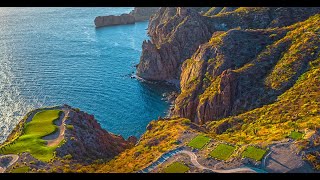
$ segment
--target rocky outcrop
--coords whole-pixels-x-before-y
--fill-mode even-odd
[[[319,12],[319,8],[239,8],[235,7],[223,8],[217,10],[213,9],[214,13],[219,13],[219,16],[202,16],[194,8],[180,7],[176,8],[172,7],[162,8],[149,20],[148,33],[152,40],[143,42],[143,48],[140,62],[137,67],[137,75],[147,80],[160,80],[167,81],[173,79],[179,79],[181,72],[181,65],[185,60],[190,58],[200,45],[208,41],[213,33],[220,31],[226,31],[233,28],[252,29],[258,29],[272,27],[283,27],[306,19],[310,16]]]
[[[135,19],[133,15],[127,14],[123,14],[119,16],[110,15],[108,16],[99,16],[95,18],[94,22],[96,27],[110,26],[115,25],[127,24],[131,24],[135,23]]]
[[[62,146],[56,149],[56,152],[59,157],[63,157],[70,154],[74,160],[78,160],[81,162],[91,162],[95,160],[100,159],[109,160],[123,151],[127,148],[132,147],[136,143],[137,139],[131,136],[127,142],[122,136],[112,134],[101,128],[100,124],[95,120],[94,116],[78,110],[67,106],[70,110],[69,117],[66,121],[67,126],[64,138],[66,141]]]
[[[199,103],[199,104],[196,111],[197,113],[197,117],[200,124],[204,124],[206,120],[214,119],[218,119],[230,115],[233,107],[233,104],[236,98],[237,88],[237,74],[232,71],[229,69],[222,72],[220,77],[221,79],[218,86],[219,88],[214,95],[210,96],[207,98],[202,101],[204,102]]]
[[[299,21],[305,20],[309,17],[320,12],[320,8],[240,8],[236,7],[211,9],[203,15],[199,14],[194,8],[173,8],[161,8],[150,20],[148,30],[151,40],[143,42],[142,53],[137,69],[137,75],[145,79],[166,81],[174,79],[180,79],[181,94],[176,98],[173,115],[188,118],[195,122],[202,124],[210,120],[215,120],[246,111],[274,101],[279,94],[292,85],[291,81],[286,84],[284,88],[278,90],[265,88],[264,80],[269,72],[276,64],[291,43],[284,40],[276,46],[268,56],[269,62],[267,63],[261,60],[269,52],[269,46],[285,36],[292,29],[284,28]],[[305,69],[305,65],[301,65],[301,69]],[[278,27],[276,30],[268,29]]]
[[[280,95],[293,85],[300,75],[308,69],[308,63],[316,58],[319,53],[319,42],[315,34],[311,33],[316,29],[311,28],[318,26],[309,20],[305,22],[287,27],[270,29],[248,30],[234,29],[224,32],[215,32],[208,43],[201,45],[191,58],[185,61],[182,66],[182,71],[180,79],[181,89],[181,94],[177,97],[174,110],[174,115],[188,118],[195,122],[202,124],[208,121],[215,120],[234,115],[274,102],[277,98]],[[309,32],[310,37],[301,35],[306,31]],[[295,45],[299,42],[304,43],[304,47]],[[313,48],[311,55],[306,53]],[[297,53],[299,51],[299,55],[293,55]]]
[[[160,7],[136,7],[128,14],[122,14],[119,16],[112,15],[106,16],[100,16],[96,17],[94,21],[95,25],[97,28],[100,27],[116,25],[130,24],[134,24],[135,22],[148,20],[152,14],[153,15],[159,8]]]
[[[185,59],[191,56],[193,52],[197,49],[199,44],[206,42],[210,37],[210,33],[205,22],[199,13],[190,8],[173,8],[161,8],[157,14],[151,18],[148,29],[148,33],[151,37],[151,41],[144,41],[142,46],[143,50],[140,62],[137,67],[137,75],[142,78],[148,80],[169,80],[178,79],[180,74],[179,70],[182,63]]]

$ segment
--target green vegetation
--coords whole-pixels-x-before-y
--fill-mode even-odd
[[[191,148],[202,149],[211,139],[203,135],[199,135],[197,136],[188,143],[188,146],[193,147]]]
[[[320,24],[319,22],[320,18],[319,14],[310,18],[302,23],[298,23],[292,26],[298,26],[293,30],[288,32],[284,39],[290,40],[291,44],[289,48],[284,54],[282,58],[277,63],[273,70],[266,79],[266,85],[274,89],[280,89],[286,86],[288,82],[290,82],[296,75],[300,75],[299,73],[304,66],[310,59],[315,58],[317,53],[320,49],[317,45],[319,41],[318,33],[320,29]],[[308,33],[301,33],[306,32]]]
[[[204,93],[199,96],[200,102],[201,104],[205,102],[208,99],[213,97],[217,94],[220,93],[220,87],[221,79],[221,75],[220,75],[216,77],[211,80],[211,83],[209,87],[207,88],[206,89]]]
[[[239,115],[226,118],[219,121],[213,121],[208,124],[208,128],[211,129],[211,136],[220,140],[223,140],[230,143],[239,144],[239,145],[253,143],[265,146],[274,141],[277,141],[285,138],[293,131],[304,131],[305,129],[314,130],[320,127],[320,118],[319,114],[320,110],[320,93],[319,88],[320,80],[319,76],[320,72],[320,58],[319,58],[309,63],[309,70],[302,74],[292,87],[279,96],[277,100],[274,103],[262,106],[261,108],[257,108]],[[230,124],[230,128],[221,134],[215,134],[214,131],[224,125],[224,123]]]
[[[63,111],[57,110],[45,110],[39,112],[35,114],[32,120],[24,125],[21,136],[11,143],[1,148],[0,152],[4,154],[17,154],[23,152],[29,152],[33,156],[39,160],[47,162],[54,157],[54,150],[58,147],[49,147],[46,145],[46,141],[41,138],[56,132],[58,127],[52,123],[59,118],[60,114]]]
[[[63,158],[66,159],[72,159],[72,155],[70,154],[65,155]]]
[[[21,166],[23,167],[19,167],[11,170],[10,172],[13,173],[25,173],[29,171],[30,169],[30,167],[26,166]]]
[[[297,140],[302,139],[303,135],[304,134],[299,132],[293,131],[292,131],[289,136],[291,138],[295,140]]]
[[[226,160],[231,156],[235,149],[235,147],[230,145],[224,144],[220,144],[212,151],[211,151],[209,155],[214,158],[216,158],[220,160]]]
[[[73,130],[74,128],[74,126],[72,125],[66,125],[66,128],[70,130]]]
[[[175,162],[165,168],[164,171],[166,173],[183,173],[187,172],[190,168],[182,163],[180,162]]]
[[[126,150],[100,168],[99,168],[98,172],[132,172],[140,170],[149,165],[163,154],[163,153],[173,149],[178,146],[177,141],[183,132],[190,128],[184,122],[187,120],[183,118],[171,118],[173,119],[162,121],[150,121],[149,125],[151,129],[146,131],[142,136],[138,145]],[[85,165],[81,170],[88,172],[91,167]]]
[[[310,152],[310,153],[306,155],[306,160],[307,160],[313,165],[316,170],[320,170],[320,152],[316,151],[314,152]]]
[[[218,31],[214,33],[212,37],[209,41],[210,44],[213,45],[221,45],[223,38],[227,36],[225,35],[229,34],[225,31]]]
[[[210,15],[216,8],[216,7],[212,7],[203,15],[206,16],[212,16]]]
[[[263,157],[266,152],[266,150],[262,149],[252,146],[248,146],[244,152],[242,154],[243,157],[247,157],[257,161],[260,161]]]

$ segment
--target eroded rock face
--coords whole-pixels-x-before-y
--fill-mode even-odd
[[[198,13],[195,8],[179,7],[162,7],[150,20],[148,28],[148,33],[151,37],[151,41],[144,41],[139,65],[137,67],[137,75],[147,80],[160,80],[167,81],[173,79],[179,79],[181,72],[181,66],[184,61],[192,56],[200,45],[208,41],[214,32],[221,31],[226,31],[233,28],[250,29],[258,29],[272,27],[283,27],[299,21],[305,20],[310,16],[319,12],[319,8],[241,8],[234,7],[213,9],[209,15],[219,13],[219,16],[203,16]]]
[[[213,33],[211,38],[207,43],[201,44],[191,57],[182,62],[180,80],[181,93],[176,100],[173,115],[188,118],[197,123],[202,124],[208,121],[217,120],[247,111],[275,101],[277,96],[281,94],[293,84],[295,78],[293,78],[278,90],[266,87],[265,79],[277,63],[292,44],[290,38],[283,38],[291,29],[281,28],[276,30],[264,29],[250,30],[245,28],[264,28],[273,27],[279,21],[281,26],[287,25],[307,18],[317,12],[320,12],[319,8],[310,8],[307,16],[306,13],[299,14],[304,8],[299,8],[295,9],[291,8],[261,8],[258,12],[256,8],[250,13],[246,14],[240,11],[233,11],[210,19],[209,27]],[[302,57],[300,63],[297,74],[301,74],[306,64],[311,58],[307,58],[306,54],[301,53]],[[226,31],[222,30],[240,25],[240,22],[246,22],[240,27]],[[239,12],[242,15],[236,18]],[[283,19],[280,17],[285,17],[290,19]],[[273,48],[268,47],[273,44]],[[225,18],[226,21],[220,21]],[[256,24],[261,21],[262,23]]]
[[[127,148],[131,147],[136,143],[136,138],[132,137],[127,141],[121,136],[112,134],[101,128],[100,124],[95,120],[94,116],[81,111],[77,111],[74,109],[70,108],[69,118],[66,122],[66,124],[70,125],[69,128],[66,128],[65,135],[66,142],[61,147],[57,148],[57,156],[63,157],[70,154],[74,160],[81,160],[81,162],[90,162],[99,159],[109,160],[123,151]]]
[[[219,119],[223,117],[226,117],[231,114],[231,113],[233,106],[233,102],[234,102],[236,98],[237,88],[237,74],[229,69],[224,71],[223,71],[221,75],[221,80],[216,94],[204,100],[198,105],[197,110],[197,117],[200,124],[204,124],[207,120],[212,119]]]
[[[115,25],[127,24],[131,24],[135,23],[135,19],[133,15],[127,14],[123,14],[119,16],[110,15],[108,16],[99,16],[95,18],[94,22],[96,27],[110,26]]]
[[[199,44],[206,42],[210,37],[210,33],[203,18],[197,12],[190,8],[173,8],[161,8],[155,16],[153,16],[149,23],[148,32],[152,40],[143,42],[143,48],[142,55],[140,59],[140,62],[137,67],[137,74],[138,76],[147,80],[169,80],[178,79],[180,74],[180,67],[183,61],[192,55],[193,52],[198,48]]]

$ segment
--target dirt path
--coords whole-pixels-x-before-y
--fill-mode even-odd
[[[4,173],[6,169],[15,163],[19,158],[19,156],[14,154],[8,154],[10,155],[6,155],[0,156],[0,159],[7,157],[12,157],[12,159],[10,163],[5,167],[0,167],[0,173]]]
[[[241,168],[237,168],[226,170],[219,170],[213,169],[203,166],[197,161],[197,157],[194,153],[190,151],[183,150],[178,153],[183,153],[189,155],[190,159],[191,157],[191,162],[198,168],[203,170],[205,169],[210,170],[217,173],[230,173],[247,172],[256,173],[256,171],[250,168],[245,167]]]

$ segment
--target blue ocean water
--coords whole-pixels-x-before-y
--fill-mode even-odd
[[[140,136],[145,130],[147,124],[153,119],[166,114],[169,104],[162,99],[162,93],[174,90],[169,86],[161,86],[154,84],[147,84],[129,77],[135,70],[134,65],[138,63],[141,53],[141,47],[143,40],[148,39],[146,32],[148,22],[141,22],[134,24],[100,28],[96,29],[93,22],[95,17],[101,15],[115,15],[130,12],[133,8],[105,8],[0,8],[0,143],[7,136],[21,118],[29,111],[37,107],[68,104],[94,115],[103,128],[113,133],[122,135],[126,138],[131,135]]]

